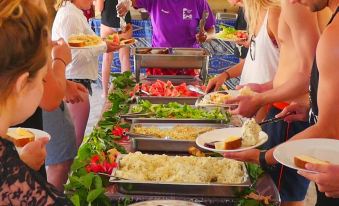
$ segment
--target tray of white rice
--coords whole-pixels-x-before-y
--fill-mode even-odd
[[[126,155],[122,155],[117,158],[118,168],[114,169],[110,181],[117,184],[119,193],[128,194],[159,195],[205,196],[218,197],[235,197],[237,192],[249,187],[251,183],[244,163],[237,161],[224,158],[212,157],[179,156],[155,155],[144,154],[140,152],[137,152]]]

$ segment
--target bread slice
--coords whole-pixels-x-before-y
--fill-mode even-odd
[[[304,169],[305,169],[305,167],[306,163],[321,164],[328,164],[331,162],[320,160],[311,156],[303,155],[299,155],[294,157],[294,164],[298,167]]]
[[[26,144],[35,140],[35,134],[30,131],[26,129],[21,128],[17,128],[17,129],[7,132],[8,139],[17,147],[22,147],[26,145]]]
[[[231,150],[240,148],[242,144],[242,140],[241,137],[235,136],[229,136],[225,141],[217,142],[215,144],[215,148],[219,150]]]
[[[74,47],[84,47],[86,44],[84,40],[83,40],[72,39],[68,41],[69,46]]]

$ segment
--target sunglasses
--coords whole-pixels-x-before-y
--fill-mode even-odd
[[[250,40],[249,51],[250,49],[249,53],[250,51],[250,56],[253,62],[255,59],[255,48],[256,44],[255,39],[255,35],[252,35]]]

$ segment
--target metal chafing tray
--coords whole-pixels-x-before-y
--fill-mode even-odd
[[[132,139],[132,145],[134,151],[151,152],[149,151],[156,152],[175,152],[186,153],[188,152],[188,148],[192,146],[197,147],[197,146],[194,140],[179,140],[167,138],[167,139],[150,136],[134,134],[133,129],[138,126],[147,127],[152,127],[152,126],[164,129],[167,128],[172,128],[176,125],[182,125],[196,127],[209,127],[217,129],[226,127],[227,125],[218,124],[212,123],[180,123],[171,121],[159,123],[160,122],[152,122],[134,119],[132,123],[130,132],[133,134],[129,135]]]
[[[201,69],[201,76],[203,81],[205,81],[207,76],[208,71],[208,67],[209,55],[208,51],[202,48],[138,48],[133,48],[132,53],[134,57],[134,65],[137,83],[140,81],[140,69],[148,67],[153,68],[178,68],[183,69],[188,68]],[[168,51],[164,54],[164,49]]]
[[[225,120],[209,119],[183,119],[165,118],[147,117],[148,116],[144,114],[134,113],[131,112],[132,109],[135,104],[131,104],[129,110],[130,111],[126,114],[120,115],[120,117],[128,121],[132,121],[136,119],[144,121],[144,120],[148,120],[161,123],[162,122],[168,122],[187,123],[206,123],[225,124],[231,124],[228,122],[223,121]],[[222,111],[225,109],[221,108],[221,112]],[[203,108],[208,110],[210,108]],[[195,107],[194,105],[190,105],[190,106]],[[236,125],[232,125],[234,126],[238,126],[237,123]],[[233,119],[232,117],[231,120]]]
[[[113,169],[110,182],[117,184],[118,192],[125,194],[134,195],[168,195],[191,196],[218,197],[236,197],[236,194],[243,190],[247,188],[252,184],[248,175],[247,170],[244,163],[244,169],[245,173],[244,178],[244,182],[239,184],[231,184],[209,183],[177,183],[161,182],[139,181],[134,180],[122,179],[114,176],[118,168]],[[120,155],[117,159],[118,165],[120,160],[124,155]]]

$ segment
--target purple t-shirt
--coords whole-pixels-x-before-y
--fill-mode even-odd
[[[215,18],[206,0],[137,0],[137,8],[145,8],[150,14],[153,28],[152,47],[185,47],[189,48],[194,47],[200,47],[196,40],[197,29],[204,10],[207,10],[209,13],[205,28],[206,31],[215,25]]]

